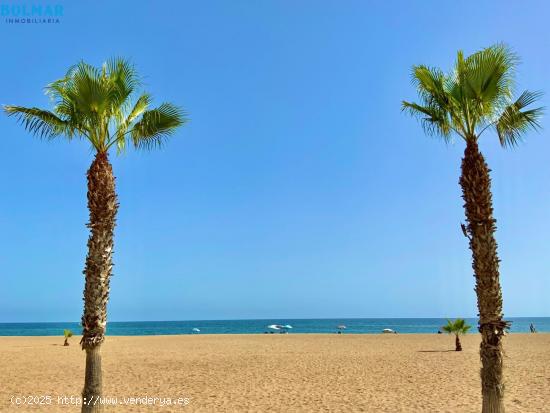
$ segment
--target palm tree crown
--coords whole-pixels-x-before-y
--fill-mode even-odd
[[[53,111],[44,110],[34,107],[30,108],[19,106],[5,105],[4,109],[8,115],[17,117],[27,130],[41,137],[50,139],[63,135],[69,139],[76,137],[86,138],[98,153],[106,153],[115,144],[119,152],[124,150],[128,142],[139,148],[149,148],[160,145],[166,137],[173,133],[177,127],[186,122],[185,115],[181,109],[169,103],[163,103],[156,108],[150,108],[151,96],[146,93],[139,93],[140,81],[134,66],[124,59],[114,58],[104,63],[100,69],[83,62],[79,63],[70,68],[64,78],[55,81],[46,87],[46,93],[52,98],[54,105]]]
[[[446,332],[450,334],[463,335],[467,333],[470,330],[471,326],[466,324],[465,320],[463,319],[456,319],[455,321],[447,320],[447,325],[443,326],[442,329]]]
[[[412,79],[419,95],[420,103],[402,102],[402,109],[419,118],[426,133],[430,135],[437,135],[448,141],[453,132],[466,140],[477,140],[486,129],[492,128],[496,130],[502,146],[515,146],[529,128],[539,129],[538,121],[543,108],[526,109],[541,97],[541,92],[524,91],[514,102],[513,98],[514,84],[514,69],[518,62],[516,55],[505,45],[499,44],[484,49],[465,58],[462,51],[457,52],[457,58],[453,71],[447,74],[439,69],[422,65],[413,67]]]

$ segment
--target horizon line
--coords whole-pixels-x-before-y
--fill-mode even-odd
[[[409,319],[454,319],[458,318],[473,319],[479,318],[478,316],[454,317],[445,317],[439,316],[441,317],[327,317],[297,318],[289,317],[257,318],[243,318],[217,319],[189,319],[185,320],[181,319],[177,320],[114,320],[106,322],[108,323],[132,323],[149,322],[153,323],[158,322],[189,322],[212,321],[253,321],[286,320],[339,320],[343,319],[354,320],[368,320]],[[12,324],[51,323],[80,323],[80,321],[0,321],[0,324]],[[505,318],[550,318],[550,316],[510,316]]]

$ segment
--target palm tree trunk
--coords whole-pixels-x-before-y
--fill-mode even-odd
[[[461,344],[458,333],[455,337],[455,351],[462,351],[462,350]]]
[[[479,149],[475,139],[468,139],[462,163],[462,175],[460,179],[460,184],[462,188],[467,225],[467,232],[470,239],[469,243],[473,258],[473,268],[476,280],[476,290],[479,315],[479,330],[481,334],[480,356],[482,364],[481,373],[482,394],[483,398],[482,413],[504,413],[503,396],[504,392],[503,375],[503,356],[501,339],[508,324],[502,319],[502,296],[499,278],[499,259],[497,255],[497,244],[494,237],[496,229],[496,221],[493,217],[490,171]]]
[[[104,340],[107,318],[107,305],[109,293],[109,282],[112,270],[113,237],[118,205],[115,190],[115,180],[107,153],[98,153],[90,167],[87,174],[88,184],[88,207],[91,219],[87,225],[91,232],[88,241],[88,251],[85,267],[84,312],[82,318],[83,336],[81,342],[82,349],[86,351],[86,365],[84,389],[82,394],[83,398],[82,413],[95,413],[103,411],[101,404],[97,401],[102,395],[101,344]]]

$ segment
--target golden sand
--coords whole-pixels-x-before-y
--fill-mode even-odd
[[[446,335],[276,335],[216,335],[133,337],[108,337],[103,347],[104,393],[113,402],[116,397],[117,407],[107,406],[105,412],[426,412],[479,412],[481,404],[478,354],[479,336],[473,334],[463,338],[463,352],[454,352],[454,339]],[[84,356],[78,345],[79,337],[72,337],[70,347],[62,347],[63,337],[0,337],[0,412],[79,412],[80,407],[62,403],[61,397],[79,396],[83,382]],[[550,412],[550,334],[515,334],[505,337],[506,413]],[[12,405],[11,396],[41,396],[42,405]],[[177,406],[161,406],[159,399],[154,406],[144,397],[155,397],[181,404]],[[28,399],[12,399],[21,403]]]

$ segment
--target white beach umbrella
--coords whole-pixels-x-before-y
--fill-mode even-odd
[[[200,332],[200,329],[196,328],[193,328],[192,331],[198,333]]]
[[[338,324],[337,329],[342,330],[346,329],[347,327],[344,325],[339,325]]]
[[[281,328],[281,326],[279,325],[274,324],[272,325],[267,326],[268,329],[276,330],[280,330]]]

